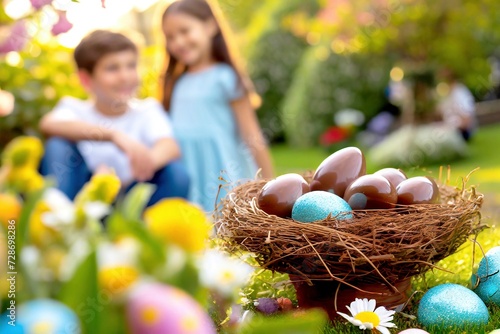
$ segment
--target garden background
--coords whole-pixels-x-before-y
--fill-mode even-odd
[[[424,82],[430,87],[438,87],[431,93],[438,98],[446,88],[439,81],[437,73],[445,65],[459,75],[474,95],[481,113],[480,125],[463,158],[453,161],[445,159],[428,165],[425,159],[417,160],[404,167],[409,175],[438,175],[439,165],[451,166],[450,184],[457,185],[473,169],[481,167],[471,175],[469,183],[485,194],[483,220],[493,227],[481,233],[478,240],[484,249],[500,245],[500,230],[495,226],[500,219],[500,157],[497,146],[500,141],[500,124],[494,124],[500,107],[496,99],[499,90],[500,18],[496,0],[357,0],[264,0],[260,1],[218,0],[218,8],[234,32],[233,37],[243,65],[247,68],[262,100],[258,114],[264,133],[269,141],[277,174],[313,170],[331,151],[320,140],[323,133],[333,126],[336,113],[344,109],[355,109],[362,112],[366,121],[373,117],[384,102],[384,92],[389,84]],[[159,81],[163,68],[164,47],[160,32],[159,15],[169,1],[108,0],[106,10],[98,0],[54,1],[54,6],[33,12],[27,0],[3,0],[0,9],[0,27],[3,33],[22,18],[27,22],[29,39],[22,49],[0,55],[0,88],[14,94],[16,101],[14,113],[0,120],[0,152],[11,139],[21,135],[39,136],[37,125],[41,116],[50,110],[62,96],[69,95],[84,98],[86,94],[79,85],[72,59],[72,49],[88,29],[101,27],[117,29],[128,33],[140,45],[142,85],[139,96],[159,96]],[[418,290],[449,281],[467,285],[473,265],[479,262],[481,255],[478,250],[473,259],[472,242],[468,242],[461,251],[437,265],[454,272],[434,271],[413,283]],[[280,280],[266,272],[255,279],[248,293],[254,297],[270,294],[274,297],[289,293],[288,289],[275,290],[272,284]],[[413,107],[411,117],[404,121],[418,124],[428,119],[434,110],[432,102],[425,100]],[[69,20],[75,23],[69,32],[54,36],[49,29],[58,18],[58,10],[67,10]],[[500,328],[500,316],[498,310],[486,329]],[[350,333],[351,327],[327,328],[328,333]],[[368,156],[369,173],[379,168]],[[398,323],[404,327],[416,322],[401,318]],[[478,333],[485,332],[485,328],[475,329]],[[358,143],[353,139],[349,145]]]

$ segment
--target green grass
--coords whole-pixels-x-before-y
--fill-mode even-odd
[[[500,125],[493,125],[479,129],[470,146],[470,155],[467,159],[451,162],[451,176],[449,181],[450,185],[461,185],[461,179],[477,167],[481,168],[471,175],[468,185],[475,185],[480,192],[485,193],[485,200],[483,208],[483,221],[492,226],[500,220],[500,156],[498,146],[500,142]],[[465,243],[457,253],[439,262],[437,266],[446,270],[433,270],[413,280],[413,291],[419,291],[404,312],[415,316],[419,300],[425,291],[434,286],[448,282],[469,286],[470,276],[482,257],[481,249],[476,246],[474,252],[473,241]],[[282,145],[272,147],[272,153],[277,175],[292,172],[301,172],[307,170],[314,170],[329,154],[321,148],[301,149],[293,149]],[[464,333],[468,334],[479,333],[488,333],[495,329],[500,329],[500,311],[498,307],[490,308],[491,319],[488,325],[480,327],[427,329],[430,333]],[[477,241],[485,251],[496,246],[500,246],[500,225],[483,231],[478,237]],[[437,180],[439,173],[439,165],[417,166],[405,169],[409,176],[424,175],[433,175]],[[333,324],[324,330],[324,334],[336,334],[363,333],[352,325],[341,322]],[[409,319],[401,315],[397,315],[395,320],[399,330],[391,330],[391,334],[407,328],[421,328],[417,321]],[[368,172],[375,172],[374,167],[367,161]],[[443,182],[446,182],[446,167],[443,176]]]

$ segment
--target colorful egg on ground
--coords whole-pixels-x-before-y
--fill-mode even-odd
[[[330,192],[342,197],[344,196],[345,189],[355,180],[359,177],[366,174],[366,167],[365,158],[361,150],[355,147],[347,147],[336,152],[331,155],[322,162],[317,169],[310,184],[311,188],[311,191],[321,190]]]
[[[384,168],[374,173],[374,175],[379,175],[387,179],[393,186],[395,188],[402,182],[407,179],[406,175],[402,170],[393,168]]]
[[[500,307],[500,245],[489,250],[481,261],[479,265],[477,273],[472,275],[471,281],[472,285],[477,287],[473,291],[487,304],[493,303]]]
[[[428,332],[420,329],[410,328],[412,329],[407,329],[400,332],[398,333],[401,334],[429,334]]]
[[[476,325],[483,325],[488,323],[489,317],[488,309],[482,300],[472,291],[460,285],[454,284],[443,284],[430,289],[426,292],[420,302],[418,310],[418,322],[427,327],[432,326],[453,326]]]
[[[398,185],[396,189],[398,196],[398,204],[406,205],[419,204],[427,204],[438,203],[440,199],[439,189],[436,183],[432,178],[419,176],[408,179],[402,182]]]
[[[295,202],[302,195],[310,191],[309,185],[303,177],[298,174],[291,173],[282,175],[273,180],[270,181],[265,184],[260,193],[258,199],[258,205],[260,209],[271,215],[275,215],[284,218],[291,217],[292,209]]]
[[[330,216],[339,220],[351,219],[352,217],[351,208],[345,200],[338,196],[329,192],[321,191],[314,191],[301,196],[294,204],[292,212],[292,217],[294,220],[306,223],[322,220]]]
[[[205,311],[192,297],[182,290],[177,288],[159,284],[151,283],[144,283],[131,293],[126,312],[127,320],[131,334],[215,334],[216,331],[212,321]]]
[[[49,299],[35,299],[27,302],[21,305],[15,314],[15,327],[8,324],[10,312],[8,309],[2,316],[2,320],[0,323],[0,333],[10,334],[19,333],[45,333],[76,334],[81,333],[81,327],[79,319],[75,313],[67,306],[61,302]]]
[[[353,210],[372,209],[387,209],[394,208],[397,202],[398,198],[395,188],[392,185],[387,179],[379,175],[365,175],[360,177],[348,186],[345,192],[344,199],[346,200]]]

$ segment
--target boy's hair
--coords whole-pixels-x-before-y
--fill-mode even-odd
[[[91,74],[99,60],[106,55],[112,53],[129,50],[137,53],[137,46],[128,38],[122,34],[103,30],[96,30],[85,37],[74,50],[74,58],[78,69],[86,70],[87,72]]]

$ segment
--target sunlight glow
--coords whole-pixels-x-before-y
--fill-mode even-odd
[[[404,71],[399,67],[394,67],[390,72],[390,76],[392,80],[397,82],[402,80],[404,77]]]

